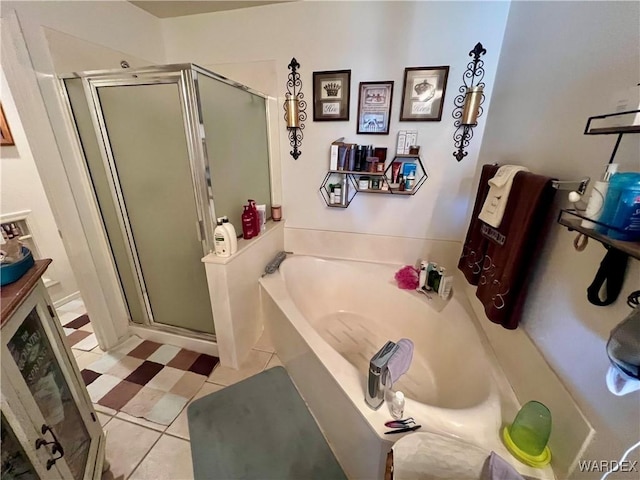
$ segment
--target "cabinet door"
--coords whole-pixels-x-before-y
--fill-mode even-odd
[[[64,452],[55,454],[52,458],[58,458],[55,465],[63,478],[76,479],[93,478],[102,429],[92,411],[85,388],[80,382],[76,367],[71,362],[69,349],[63,343],[61,327],[49,313],[42,286],[38,286],[2,330],[2,361],[3,379],[7,376],[36,429],[47,442],[58,442]]]
[[[37,452],[30,447],[34,445],[38,437],[34,430],[26,434],[20,427],[16,434],[4,414],[6,411],[10,419],[15,416],[8,412],[7,404],[3,401],[2,405],[3,411],[1,415],[0,449],[1,455],[1,480],[38,480],[42,478],[46,478],[55,479],[56,470],[47,472],[45,466],[49,456],[48,452],[43,451]],[[19,420],[14,420],[13,425],[20,425]],[[25,450],[24,445],[26,445],[30,455]],[[31,426],[29,420],[27,419],[28,426]]]

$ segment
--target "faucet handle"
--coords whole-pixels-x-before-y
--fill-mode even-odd
[[[399,348],[397,344],[391,341],[387,341],[385,345],[371,358],[370,363],[370,370],[371,370],[377,373],[380,373],[382,369],[386,366],[391,357],[395,352]]]

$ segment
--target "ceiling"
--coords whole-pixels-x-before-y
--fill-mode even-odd
[[[270,0],[254,1],[245,0],[235,1],[218,0],[212,1],[205,0],[199,1],[172,1],[158,0],[136,1],[128,0],[134,5],[159,18],[167,18],[229,10],[252,7],[285,2],[294,0],[278,0],[274,1]]]

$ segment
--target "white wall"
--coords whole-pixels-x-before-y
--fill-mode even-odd
[[[103,350],[112,347],[128,335],[128,317],[99,217],[77,145],[72,140],[72,132],[68,127],[68,116],[61,103],[54,74],[62,69],[115,68],[121,53],[125,53],[127,59],[148,64],[164,63],[164,47],[158,19],[125,1],[101,2],[57,2],[3,2],[0,14],[2,22],[2,65],[23,124],[24,129],[57,224],[63,235],[63,241],[100,344]]]
[[[223,64],[221,73],[227,72],[230,63],[242,64],[274,61],[278,80],[266,93],[279,97],[278,112],[283,191],[283,210],[288,227],[460,241],[466,227],[464,217],[469,204],[472,183],[484,122],[481,121],[468,157],[460,164],[454,159],[452,105],[469,58],[468,53],[479,40],[486,46],[486,95],[490,97],[509,6],[509,2],[297,2],[162,20],[168,62],[190,61],[215,68],[215,64]],[[394,152],[398,130],[417,128],[426,166],[430,177],[416,196],[410,198],[359,194],[347,210],[328,209],[317,191],[327,170],[329,145],[334,139],[344,136],[349,141],[385,146]],[[442,122],[398,122],[404,67],[451,65]],[[352,69],[350,122],[312,122],[312,71]],[[359,81],[394,80],[390,135],[355,135]],[[293,56],[300,62],[304,94],[308,104],[301,158],[292,160],[282,113],[282,101],[286,90],[287,66]],[[261,77],[249,75],[235,78],[259,89],[270,87]]]
[[[602,174],[615,142],[615,136],[584,136],[583,132],[588,116],[614,112],[612,100],[617,92],[638,84],[640,33],[639,29],[640,5],[636,2],[514,2],[511,7],[492,100],[478,165],[493,162],[522,164],[539,173],[564,179],[597,178]],[[619,398],[606,391],[604,376],[609,364],[604,347],[610,330],[627,315],[626,295],[640,288],[640,272],[638,261],[631,260],[624,289],[618,301],[610,307],[596,307],[587,302],[586,290],[593,278],[606,251],[594,240],[582,254],[572,250],[574,234],[554,223],[539,262],[524,315],[524,328],[559,376],[596,430],[595,440],[582,458],[594,460],[617,460],[630,444],[640,440],[640,392]],[[623,171],[640,171],[637,136],[628,136],[623,139],[617,159]],[[601,474],[589,475],[575,471],[573,478],[599,478]],[[558,207],[567,206],[566,192],[558,195]],[[635,474],[614,478],[638,478]]]
[[[26,210],[32,210],[27,219],[40,254],[44,258],[51,258],[55,261],[49,268],[45,276],[58,283],[48,288],[48,292],[54,302],[69,300],[77,293],[78,289],[69,261],[60,238],[56,224],[39,175],[16,107],[2,71],[0,87],[0,99],[16,146],[0,146],[0,214],[8,214]]]

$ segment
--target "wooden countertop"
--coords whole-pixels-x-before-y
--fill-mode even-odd
[[[10,284],[0,287],[0,305],[1,309],[0,322],[0,326],[4,324],[18,308],[33,289],[40,278],[44,273],[52,261],[51,259],[44,259],[40,260],[36,260],[34,266],[29,269],[19,280]]]

